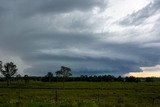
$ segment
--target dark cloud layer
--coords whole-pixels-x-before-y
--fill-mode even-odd
[[[44,0],[46,1],[42,0],[18,0],[14,1],[10,0],[4,1],[6,0],[1,0],[1,8],[5,8],[4,9],[9,11],[13,13],[11,14],[16,14],[25,17],[31,16],[31,17],[38,14],[49,14],[47,13],[55,14],[64,13],[72,11],[87,11],[95,7],[100,7],[98,8],[102,9],[108,4],[104,1],[106,0],[87,0],[83,1],[75,0]]]
[[[72,67],[74,75],[101,75],[108,74],[121,75],[127,73],[131,71],[140,71],[140,66],[151,66],[160,64],[160,54],[159,45],[160,41],[159,36],[159,18],[152,28],[153,30],[142,33],[135,29],[126,29],[125,32],[99,32],[97,29],[103,25],[103,21],[108,21],[108,18],[104,19],[103,18],[104,15],[101,15],[105,9],[109,8],[107,4],[109,2],[106,0],[87,0],[83,1],[75,0],[17,0],[0,0],[0,58],[6,55],[2,55],[4,50],[6,52],[11,56],[20,58],[29,68],[24,69],[24,74],[35,75],[45,75],[48,71],[54,72],[59,69],[61,65]],[[137,26],[141,25],[143,27],[144,23],[142,22],[149,17],[158,13],[159,13],[159,6],[160,2],[156,0],[137,12],[127,16],[118,22],[114,22],[119,26],[126,27],[134,25]],[[94,11],[99,12],[97,16],[93,11]],[[145,34],[150,35],[145,38]],[[99,9],[103,11],[96,11]],[[141,38],[144,36],[142,40]]]

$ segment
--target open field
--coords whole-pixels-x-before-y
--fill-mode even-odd
[[[117,82],[66,82],[64,85],[64,89],[63,87],[63,83],[59,82],[58,83],[52,82],[53,83],[43,82],[36,82],[30,81],[29,84],[25,85],[24,82],[12,82],[12,83],[8,88],[5,82],[0,82],[0,107],[2,106],[7,107],[40,107],[73,107],[106,107],[159,107],[160,105],[160,82],[141,82],[137,83]]]

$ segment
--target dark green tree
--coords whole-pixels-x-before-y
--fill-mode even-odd
[[[64,78],[63,79],[63,89],[64,87],[64,83],[66,79],[70,76],[72,76],[71,72],[71,68],[63,66],[60,67],[62,68],[58,71],[54,73],[56,73],[56,76]]]
[[[24,77],[23,77],[26,85],[27,84],[29,83],[29,76],[28,75],[24,75]]]
[[[67,67],[63,66],[60,67],[62,68],[58,71],[56,73],[57,76],[66,77],[72,76],[71,71],[71,69]]]
[[[7,82],[7,86],[9,86],[11,78],[12,77],[16,74],[17,70],[18,70],[16,65],[12,62],[8,63],[5,63],[3,67],[2,62],[1,60],[0,62],[0,72],[1,72],[3,76],[5,76]]]
[[[154,82],[154,77],[147,77],[146,80],[146,82]]]
[[[48,72],[46,76],[49,82],[51,82],[53,77],[53,73],[52,72]]]
[[[16,77],[16,80],[19,84],[21,80],[22,82],[22,77],[19,73]]]

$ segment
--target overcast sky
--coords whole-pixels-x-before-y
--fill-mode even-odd
[[[160,69],[159,67],[160,63],[160,0],[0,0],[0,59],[4,62],[12,61],[17,64],[20,74],[37,75],[44,75],[48,72],[54,72],[58,70],[61,65],[71,67],[74,75],[109,75],[107,74],[116,75],[124,75],[133,72],[141,71],[140,66],[143,71],[145,70],[157,73]]]

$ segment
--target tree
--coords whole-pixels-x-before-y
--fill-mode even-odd
[[[64,83],[66,79],[70,76],[72,76],[71,71],[71,69],[67,67],[63,66],[60,67],[62,68],[58,71],[54,73],[56,73],[56,76],[64,78],[63,79],[63,89],[64,87]]]
[[[71,76],[72,76],[71,71],[71,69],[67,67],[63,66],[62,65],[60,70],[56,72],[56,75],[60,77],[60,76],[65,78]]]
[[[1,72],[3,76],[5,76],[7,82],[7,86],[9,86],[11,78],[11,77],[15,75],[17,71],[18,70],[16,65],[12,62],[8,63],[5,63],[3,67],[2,62],[1,60],[0,62],[0,72]]]
[[[146,80],[146,82],[154,82],[154,77],[147,77]]]
[[[125,82],[139,82],[140,80],[141,79],[131,76],[129,77],[125,77]]]
[[[0,72],[2,68],[2,61],[0,61]]]
[[[49,82],[52,82],[50,81],[54,79],[52,79],[53,77],[53,73],[52,72],[48,72],[46,76]]]
[[[125,80],[120,76],[118,76],[117,81],[119,82],[123,82]]]
[[[16,79],[18,82],[18,84],[21,80],[22,82],[22,77],[19,73],[16,77]]]
[[[28,75],[24,75],[24,78],[25,84],[29,83],[29,76]]]

